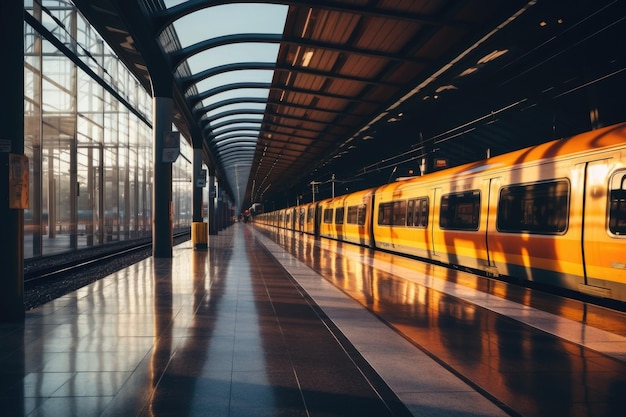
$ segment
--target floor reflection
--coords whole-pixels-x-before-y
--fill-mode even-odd
[[[216,323],[225,290],[223,282],[227,275],[225,269],[232,250],[229,244],[223,248],[214,248],[208,251],[192,251],[190,270],[176,270],[168,260],[163,260],[161,265],[155,265],[154,272],[155,284],[155,347],[151,356],[151,370],[153,391],[148,409],[142,414],[156,417],[176,415],[184,416],[197,415],[203,410],[226,411],[229,386],[228,378],[216,378],[207,371],[208,365],[216,355],[216,350],[221,352],[220,359],[224,359],[224,352],[219,343],[213,341],[214,332],[221,327]],[[177,283],[186,282],[186,291],[191,293],[191,302],[179,306],[173,312],[173,300],[180,291],[175,291],[171,285],[174,278]],[[222,393],[221,405],[216,402],[216,393]],[[232,354],[232,350],[225,354]]]
[[[394,268],[410,269],[416,274],[441,278],[450,283],[461,283],[469,288],[526,302],[537,307],[548,303],[548,311],[582,319],[580,309],[568,301],[480,278],[476,278],[440,267],[382,253],[374,253],[368,249],[325,239],[318,241],[305,234],[263,229],[263,232],[291,253],[377,315],[461,377],[472,382],[478,389],[506,404],[521,415],[536,416],[623,416],[623,400],[626,396],[626,364],[622,362],[541,331],[518,321],[395,275]],[[372,267],[375,262],[386,262],[388,272]],[[599,311],[592,307],[595,322],[599,322]],[[609,317],[610,326],[615,327],[617,320]]]

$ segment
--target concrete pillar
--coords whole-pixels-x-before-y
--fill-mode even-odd
[[[0,54],[2,58],[3,80],[2,97],[3,105],[0,114],[0,177],[0,251],[0,263],[2,270],[0,277],[0,322],[15,322],[24,320],[23,278],[24,213],[22,208],[14,208],[23,204],[16,201],[22,191],[26,190],[25,198],[28,199],[28,164],[26,160],[25,173],[21,172],[24,168],[24,43],[24,1],[2,1],[0,5]],[[26,174],[25,185],[18,177]]]

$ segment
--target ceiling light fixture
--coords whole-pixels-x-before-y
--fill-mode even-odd
[[[303,67],[308,67],[308,64],[309,66],[311,60],[314,53],[313,51],[306,51],[304,54],[301,62]]]
[[[503,50],[495,50],[489,54],[480,59],[477,63],[478,65],[485,64],[496,59],[505,54],[508,52],[508,48]]]

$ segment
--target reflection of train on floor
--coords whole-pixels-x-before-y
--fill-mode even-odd
[[[492,276],[502,275],[559,287],[604,298],[626,301],[626,122],[566,139],[558,140],[473,163],[326,200],[257,215],[257,222],[432,260],[447,264],[481,270]]]

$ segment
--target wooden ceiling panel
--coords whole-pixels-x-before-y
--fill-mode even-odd
[[[398,85],[404,85],[417,78],[421,73],[422,75],[426,68],[424,65],[408,63],[404,63],[401,65],[395,66],[390,72],[388,76],[389,81]]]
[[[329,42],[341,44],[349,43],[352,34],[359,23],[362,17],[357,14],[325,10],[314,9],[312,23],[311,37],[316,40],[323,42]]]
[[[401,21],[385,18],[380,18],[372,17],[367,19],[366,29],[355,43],[356,47],[380,51],[384,51],[391,54],[398,54],[410,40],[418,33],[422,26],[408,21]]]
[[[345,75],[362,78],[374,81],[377,81],[376,77],[388,63],[388,60],[380,58],[375,58],[365,57],[361,55],[351,55],[346,58],[345,64],[342,69],[341,73]]]
[[[536,112],[536,119],[552,128],[558,118],[548,92],[561,88],[564,95],[588,88],[601,89],[599,80],[610,80],[620,74],[619,58],[610,38],[602,34],[624,32],[625,3],[612,0],[580,0],[569,3],[531,0],[328,0],[290,3],[264,121],[253,160],[244,205],[259,197],[259,186],[266,195],[302,192],[300,186],[331,172],[365,172],[361,167],[377,166],[392,146],[381,146],[385,132],[395,139],[383,145],[393,145],[401,155],[402,138],[408,138],[405,151],[413,149],[418,122],[426,141],[429,131],[451,156],[465,153],[449,149],[454,141],[442,142],[440,136],[491,113],[493,104],[528,100],[525,113]],[[185,72],[167,67],[168,57],[158,39],[168,39],[166,51],[176,51],[176,39],[168,31],[167,36],[155,36],[151,25],[164,21],[167,11],[140,11],[134,3],[116,0],[74,0],[149,91],[151,83],[146,81],[147,70],[166,79],[168,70],[174,80]],[[193,104],[182,84],[176,84],[175,99],[178,110],[175,120],[180,131],[205,141],[201,122],[192,111]],[[446,96],[458,100],[447,102],[447,115],[443,118],[440,104],[424,97],[451,80],[459,81],[458,89]],[[472,77],[454,78],[496,49],[507,50],[506,55],[480,68]],[[566,16],[563,24],[542,29],[537,24],[546,17]],[[573,105],[585,100],[563,100],[572,105],[561,106],[561,112],[584,114]],[[226,169],[217,158],[209,162],[222,177]],[[410,115],[395,123],[386,123],[400,111]],[[495,82],[506,83],[507,89],[483,90]],[[586,60],[576,74],[580,56],[588,56],[593,50],[594,60]],[[559,78],[558,68],[568,68],[567,81]],[[494,145],[506,130],[499,125]],[[540,128],[526,128],[526,136],[532,136]],[[362,140],[376,130],[376,139]],[[600,97],[601,93],[589,92],[589,96]],[[619,90],[619,84],[604,95]],[[205,2],[190,2],[196,7]],[[158,9],[161,2],[151,2]]]

